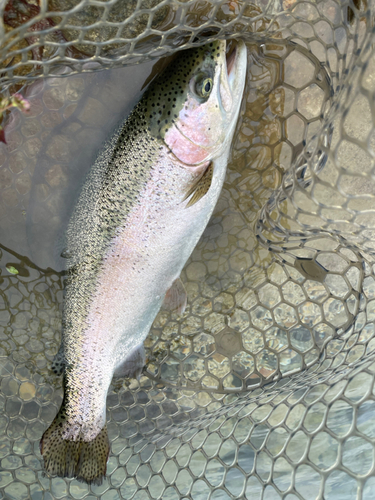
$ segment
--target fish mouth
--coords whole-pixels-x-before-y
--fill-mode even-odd
[[[227,42],[226,53],[226,59],[227,73],[228,77],[230,76],[235,66],[235,62],[237,53],[237,43],[235,40],[231,40]]]
[[[233,95],[237,70],[237,66],[239,51],[239,46],[237,40],[230,40],[225,42],[225,61],[221,73],[219,91],[219,98],[222,112],[229,113],[233,106]]]

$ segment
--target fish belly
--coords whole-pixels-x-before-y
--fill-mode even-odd
[[[223,156],[214,161],[214,174],[210,191],[199,202],[188,208],[183,200],[185,192],[181,191],[178,200],[173,206],[160,206],[154,196],[158,175],[154,173],[144,193],[146,208],[142,204],[132,212],[125,228],[114,238],[107,253],[95,298],[90,309],[89,320],[92,337],[105,337],[105,351],[112,373],[118,365],[124,361],[128,353],[144,341],[171,285],[179,277],[184,265],[195,247],[207,224],[220,194],[226,171],[227,155]],[[91,334],[87,331],[88,343]]]

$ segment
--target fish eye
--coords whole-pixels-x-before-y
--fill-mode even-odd
[[[213,87],[213,83],[212,78],[206,77],[201,77],[199,78],[198,78],[195,84],[195,91],[197,95],[201,97],[206,98],[210,95],[211,92]]]

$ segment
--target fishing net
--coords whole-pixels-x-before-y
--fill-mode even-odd
[[[13,115],[1,153],[1,197],[0,356],[1,388],[0,400],[0,494],[7,499],[165,499],[218,500],[244,498],[253,500],[374,499],[374,467],[375,439],[375,276],[375,121],[374,7],[370,1],[216,1],[133,0],[129,1],[59,0],[32,2],[13,0],[2,6],[1,83],[6,94],[29,80],[38,80],[28,87],[37,104],[28,116]],[[114,379],[108,398],[108,427],[111,445],[107,477],[101,486],[44,476],[38,442],[60,406],[62,395],[61,380],[52,374],[50,366],[60,342],[64,273],[36,263],[44,251],[48,258],[52,247],[40,248],[43,233],[58,234],[64,189],[72,184],[72,171],[64,154],[67,148],[78,152],[80,137],[67,142],[62,123],[69,116],[71,129],[80,131],[86,122],[92,125],[98,109],[111,105],[100,92],[77,108],[83,92],[82,73],[144,62],[208,40],[212,37],[242,37],[248,46],[248,77],[225,186],[207,229],[185,267],[182,277],[188,293],[188,308],[182,317],[161,310],[147,339],[147,364],[140,381]],[[70,74],[69,78],[43,78]]]

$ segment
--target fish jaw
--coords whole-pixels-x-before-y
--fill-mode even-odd
[[[226,81],[229,86],[231,106],[227,123],[225,141],[231,143],[235,127],[236,127],[242,101],[246,81],[247,69],[247,49],[245,43],[241,40],[237,40],[235,48],[235,54],[231,56],[231,60],[226,59],[226,72],[222,70],[221,79],[224,80],[220,88],[221,94],[221,101],[222,105],[226,110],[226,99],[221,89],[226,89]]]

